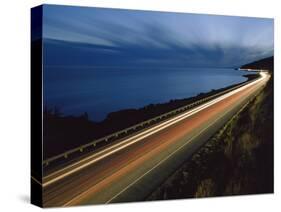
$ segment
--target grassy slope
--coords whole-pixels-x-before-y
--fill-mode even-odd
[[[203,197],[229,195],[256,194],[257,193],[269,193],[273,192],[273,91],[273,82],[272,77],[265,89],[245,108],[231,120],[215,135],[189,160],[160,187],[147,198],[148,200],[165,199],[174,199],[194,197]]]

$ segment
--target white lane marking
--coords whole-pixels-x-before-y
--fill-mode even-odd
[[[195,113],[193,112],[198,112],[202,107],[207,105],[201,105],[201,106],[190,111],[189,111],[186,113],[176,117],[173,119],[168,120],[165,122],[153,127],[153,128],[148,129],[145,131],[133,136],[132,137],[125,140],[105,149],[90,156],[79,161],[53,173],[43,178],[49,178],[54,175],[65,170],[77,165],[87,160],[91,159],[100,155],[108,151],[109,153],[103,155],[99,158],[96,158],[94,162],[99,161],[97,160],[103,159],[105,155],[114,153],[128,146],[133,144],[138,141],[143,139],[145,137],[141,135],[146,135],[144,136],[148,135],[151,131],[156,132],[154,131],[160,128],[164,125],[166,125],[174,121],[176,121],[182,117],[182,115],[192,115]],[[111,152],[109,152],[111,149],[118,148],[120,149],[116,149]],[[126,142],[131,141],[133,142],[128,143]],[[125,144],[124,145],[124,146],[121,145]],[[133,140],[136,139],[138,140]],[[118,146],[123,146],[121,147]]]
[[[71,170],[67,171],[67,172],[56,177],[48,181],[43,183],[42,186],[45,187],[55,182],[88,166],[102,159],[135,143],[145,138],[182,120],[218,102],[247,88],[248,87],[253,85],[263,80],[266,78],[266,74],[261,73],[261,78],[255,81],[237,89],[221,96],[216,99],[206,103],[194,109],[158,125],[130,138],[123,141],[100,152],[83,159],[82,160],[77,162],[58,171],[58,172],[62,172],[63,171],[93,158],[96,157],[98,158],[96,158]],[[104,154],[99,157],[97,157],[99,155],[108,151],[110,152]],[[45,179],[49,177],[50,177],[50,175],[45,177]],[[110,150],[114,148],[117,148],[111,151]],[[126,144],[124,143],[129,142]],[[143,135],[145,136],[140,136]]]
[[[195,138],[199,136],[206,130],[220,119],[231,110],[228,110],[221,116],[211,123],[206,127],[202,129],[199,133],[193,136],[185,143],[181,146],[176,149],[176,150],[166,157],[160,161],[153,167],[149,170],[139,177],[134,181],[127,186],[125,188],[115,195],[104,204],[107,204],[109,203],[116,198],[125,191],[136,183],[141,179],[152,171],[159,166],[164,162],[174,155],[174,154],[180,150],[188,144]]]
[[[212,125],[214,125],[212,124],[218,120],[217,118],[216,120],[200,131],[199,132],[199,133],[191,137],[186,143],[179,147],[173,152],[171,153],[166,157],[160,161],[154,166],[149,170],[139,177],[138,178],[123,189],[106,202],[104,203],[106,204],[110,202],[117,197],[122,193],[128,189],[130,187],[137,182],[146,175],[154,169],[160,165],[168,159],[174,154],[182,148],[189,143],[196,137],[200,135],[204,131]],[[63,205],[64,206],[68,206],[74,201],[78,199],[87,193],[92,188],[90,188],[72,199]]]
[[[210,124],[198,132],[199,133],[193,136],[185,143],[181,146],[177,148],[174,152],[170,153],[170,154],[160,161],[154,166],[149,170],[135,180],[119,192],[107,201],[104,203],[107,204],[111,202],[111,201],[117,197],[122,193],[128,189],[130,187],[137,182],[146,175],[150,173],[152,170],[156,168],[160,165],[167,160],[178,151],[193,140],[195,138],[202,134],[202,133],[212,125],[218,120],[224,116],[224,115],[230,111],[231,110],[228,110],[220,117],[216,119]],[[72,199],[63,205],[64,206],[68,206],[74,201],[78,199],[88,193],[88,191],[92,188],[90,188]]]
[[[114,146],[116,149],[102,155],[103,156],[98,157],[97,156],[97,154],[90,156],[80,161],[75,164],[71,165],[72,167],[92,158],[96,157],[98,158],[94,159],[67,172],[53,179],[52,179],[45,183],[43,183],[43,187],[47,186],[73,173],[102,159],[110,155],[127,147],[151,135],[178,122],[200,111],[208,106],[208,105],[203,108],[198,108],[194,111],[189,111],[188,116],[183,117],[179,117],[175,120],[169,120],[169,123],[165,122],[165,125],[157,126],[157,128],[153,128],[153,132],[152,130],[148,130],[144,133],[138,134],[138,135],[126,140],[122,141],[123,146],[119,147],[117,147],[121,145],[118,145]],[[72,168],[70,167],[66,167],[62,169],[67,169]],[[130,143],[124,144],[125,143],[129,141],[131,141]],[[144,134],[146,135],[142,136],[140,136]],[[101,152],[103,153],[107,151],[105,151]],[[99,153],[98,153],[99,156],[101,154]],[[61,172],[61,171],[62,170],[58,171]],[[45,176],[48,177],[50,176]]]

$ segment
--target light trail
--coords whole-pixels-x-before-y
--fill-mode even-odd
[[[54,183],[82,169],[103,159],[144,139],[145,138],[150,136],[185,119],[223,100],[241,91],[262,81],[269,76],[265,72],[260,72],[261,77],[258,79],[250,83],[238,88],[211,101],[199,106],[198,107],[177,116],[171,119],[159,124],[140,133],[124,140],[119,143],[105,149],[99,152],[85,158],[51,174],[43,178],[43,182],[42,186],[45,187]],[[49,180],[47,179],[52,178]]]

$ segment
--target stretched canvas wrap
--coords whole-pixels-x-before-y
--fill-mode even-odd
[[[274,54],[273,19],[165,12],[50,5],[43,5],[31,9],[31,186],[31,202],[41,207],[53,207],[192,198],[268,193],[273,193],[273,58]]]

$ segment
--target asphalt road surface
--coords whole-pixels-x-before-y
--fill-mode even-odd
[[[49,207],[121,202],[141,201],[154,190],[201,146],[252,98],[262,89],[270,77],[266,72],[262,72],[261,77],[250,83],[190,110],[168,120],[162,122],[141,132],[92,154],[76,162],[54,172],[43,178],[43,207]]]

